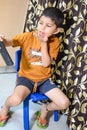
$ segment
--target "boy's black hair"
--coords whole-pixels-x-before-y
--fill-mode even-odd
[[[50,18],[54,21],[55,21],[55,23],[57,27],[61,27],[63,23],[64,19],[64,17],[63,13],[60,9],[53,7],[49,7],[47,8],[43,11],[41,16],[43,16],[43,15]]]

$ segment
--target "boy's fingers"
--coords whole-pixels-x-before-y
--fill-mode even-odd
[[[0,41],[3,41],[4,36],[2,35],[0,35]]]
[[[0,40],[2,43],[3,40],[0,36]]]

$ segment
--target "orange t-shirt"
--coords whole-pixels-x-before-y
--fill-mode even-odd
[[[22,76],[27,78],[33,81],[34,82],[38,82],[42,81],[51,77],[51,69],[50,65],[49,67],[44,67],[42,66],[41,55],[41,45],[40,40],[33,35],[34,32],[25,32],[25,33],[17,35],[12,39],[13,41],[13,47],[20,46],[22,49],[22,55],[20,65],[20,69],[18,73],[19,76]],[[51,58],[56,58],[58,53],[59,47],[59,41],[57,37],[53,36],[52,36],[48,42],[48,48],[49,54]]]

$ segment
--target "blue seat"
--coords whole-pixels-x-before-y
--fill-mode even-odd
[[[23,116],[24,130],[30,130],[29,114],[29,100],[32,100],[32,102],[36,102],[35,103],[39,101],[45,101],[49,100],[49,98],[43,94],[39,93],[40,92],[37,92],[33,93],[27,96],[23,102]],[[20,62],[22,50],[20,49],[16,51],[15,56],[15,67],[17,73],[20,67]],[[58,121],[58,110],[55,110],[54,113],[54,121]]]

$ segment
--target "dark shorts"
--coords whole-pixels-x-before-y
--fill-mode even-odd
[[[55,82],[54,84],[50,78],[41,82],[38,82],[37,86],[37,90],[41,93],[45,93],[49,91],[54,88],[58,88],[57,87],[55,84]],[[22,85],[26,87],[32,92],[34,87],[34,82],[28,79],[29,78],[22,77],[18,77],[16,83],[16,87],[20,85]]]

